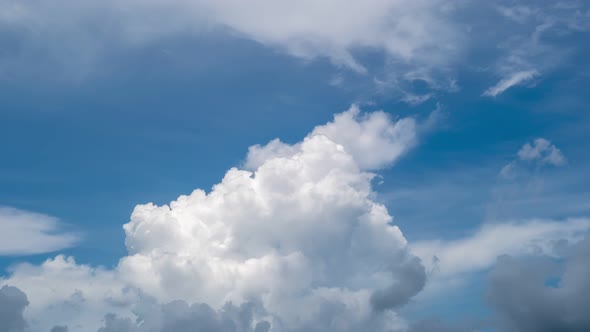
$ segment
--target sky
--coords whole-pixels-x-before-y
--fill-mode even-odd
[[[586,142],[590,139],[590,2],[583,0],[537,1],[409,0],[323,1],[147,0],[0,0],[0,332],[359,332],[436,332],[589,331],[590,277],[590,159]]]

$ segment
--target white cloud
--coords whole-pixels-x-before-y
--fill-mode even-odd
[[[113,311],[123,317],[134,317],[132,311],[140,293],[153,297],[162,303],[180,299],[190,303],[206,303],[217,310],[228,301],[238,304],[253,301],[260,304],[278,331],[302,331],[314,326],[335,326],[338,331],[374,330],[379,331],[399,330],[403,323],[391,310],[402,306],[421,290],[425,281],[425,270],[416,258],[408,253],[406,240],[385,207],[374,201],[371,182],[374,175],[363,170],[388,166],[413,145],[415,138],[413,119],[402,119],[395,122],[382,111],[363,115],[355,108],[336,116],[333,122],[317,127],[301,142],[289,145],[275,141],[264,147],[251,148],[247,163],[254,172],[232,168],[209,193],[199,189],[166,205],[145,204],[136,206],[129,223],[124,226],[128,256],[123,257],[113,271],[76,264],[72,259],[58,257],[39,266],[20,265],[1,283],[17,286],[28,295],[31,303],[26,315],[35,326],[48,331],[52,326],[67,324],[72,332],[98,328],[104,314]]]
[[[548,165],[557,166],[563,166],[567,164],[567,160],[560,150],[548,140],[543,138],[536,138],[532,143],[527,142],[517,151],[517,160],[514,160],[505,165],[500,171],[499,176],[505,179],[515,179],[518,175],[522,175],[528,167],[532,165],[538,168]]]
[[[139,296],[135,290],[130,288],[118,279],[116,272],[81,264],[77,264],[73,258],[60,255],[53,259],[49,259],[40,265],[20,264],[10,268],[10,277],[0,280],[0,285],[7,285],[16,286],[26,293],[30,304],[24,312],[32,331],[49,331],[53,326],[65,324],[69,325],[69,331],[95,331],[100,326],[102,318],[106,312],[111,312],[129,316],[129,305],[137,301]]]
[[[412,118],[404,118],[396,121],[388,114],[382,111],[378,111],[367,114],[361,114],[358,106],[354,105],[345,112],[335,115],[333,121],[323,125],[315,127],[307,137],[308,139],[318,135],[325,135],[332,141],[342,146],[346,152],[352,156],[359,167],[363,170],[371,170],[380,169],[391,165],[405,153],[417,144],[417,130],[416,121]],[[301,144],[289,145],[276,139],[263,146],[257,145],[250,147],[245,165],[246,169],[255,169],[271,158],[281,158],[291,156],[301,150]]]
[[[344,65],[361,72],[366,69],[353,57],[352,51],[358,48],[380,49],[397,59],[405,61],[413,61],[431,57],[448,56],[448,50],[444,43],[454,38],[457,33],[452,23],[445,18],[447,13],[441,1],[372,0],[357,2],[351,2],[344,6],[338,1],[302,1],[298,2],[258,0],[246,3],[234,0],[203,1],[199,2],[207,11],[212,20],[228,26],[264,44],[282,47],[292,54],[308,58],[323,56],[329,57],[334,63]]]
[[[512,73],[507,77],[502,79],[495,85],[487,89],[482,95],[487,96],[495,97],[500,94],[512,87],[522,84],[531,80],[540,74],[535,70],[527,70],[525,71],[520,71]]]
[[[0,255],[26,255],[52,252],[71,247],[75,245],[80,239],[79,235],[71,233],[64,232],[58,219],[42,214],[36,213],[5,207],[0,207]]]
[[[556,166],[561,166],[566,163],[566,159],[558,148],[549,141],[543,138],[539,138],[534,140],[532,145],[529,143],[524,144],[522,148],[518,152],[518,156],[520,160],[529,161],[537,161],[543,164],[550,164]]]
[[[451,18],[455,7],[440,0],[372,0],[351,2],[344,6],[338,1],[288,1],[256,0],[247,2],[232,0],[152,0],[148,1],[132,0],[123,2],[111,0],[84,2],[69,0],[58,0],[47,3],[39,1],[0,0],[0,24],[8,34],[19,40],[18,44],[10,44],[0,64],[0,75],[15,68],[26,72],[27,65],[57,63],[60,70],[79,76],[95,71],[96,64],[119,50],[140,47],[181,35],[197,36],[212,31],[222,31],[257,42],[263,45],[306,60],[326,58],[336,65],[361,73],[367,73],[367,66],[359,60],[358,53],[365,51],[380,53],[392,63],[394,71],[402,77],[404,73],[420,70],[427,73],[445,67],[457,57],[463,47],[460,42],[463,32]]]
[[[505,254],[516,255],[539,253],[554,255],[556,246],[562,239],[574,242],[580,241],[590,229],[590,219],[569,219],[563,221],[541,220],[530,220],[518,223],[508,223],[486,224],[470,236],[454,240],[444,241],[437,240],[416,242],[411,245],[412,252],[421,257],[437,277],[448,278],[462,274],[480,271],[492,267],[497,257]]]

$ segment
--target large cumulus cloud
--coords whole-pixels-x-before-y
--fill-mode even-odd
[[[344,304],[343,309],[359,315],[370,312],[367,300],[378,289],[379,307],[391,307],[408,300],[423,284],[414,285],[414,278],[406,278],[407,270],[419,277],[425,273],[419,264],[404,263],[412,260],[405,250],[406,242],[399,229],[391,224],[392,219],[385,207],[371,200],[371,174],[364,172],[361,167],[371,154],[396,156],[397,151],[382,149],[381,144],[397,139],[399,135],[386,136],[366,142],[364,149],[358,149],[356,144],[342,145],[346,140],[336,140],[347,132],[349,126],[340,126],[339,119],[353,114],[349,121],[380,122],[360,133],[361,140],[377,131],[391,131],[396,125],[383,113],[376,121],[373,117],[356,119],[352,110],[327,126],[334,135],[328,136],[315,133],[327,127],[320,127],[285,154],[266,154],[266,158],[254,172],[235,169],[228,171],[223,180],[208,193],[198,190],[165,206],[141,205],[137,207],[125,229],[127,237],[126,242],[130,255],[121,260],[119,270],[122,276],[150,294],[166,300],[181,298],[220,305],[227,301],[241,302],[254,298],[260,299],[271,312],[290,324],[311,318],[320,311],[322,302]],[[137,275],[151,275],[149,279],[138,279]],[[373,161],[366,166],[377,166],[378,162]],[[398,289],[411,289],[404,293]],[[297,309],[306,307],[305,313]]]
[[[58,324],[67,324],[70,331],[85,331],[102,327],[103,331],[146,329],[145,323],[138,325],[145,297],[153,298],[161,319],[156,330],[165,330],[168,309],[184,313],[189,323],[204,310],[212,314],[207,316],[222,325],[227,321],[227,309],[250,303],[261,310],[253,311],[245,327],[235,331],[263,331],[268,324],[275,331],[355,331],[359,330],[387,331],[403,328],[404,324],[391,310],[406,304],[425,284],[425,271],[419,260],[408,252],[406,240],[385,207],[375,201],[372,186],[373,174],[366,170],[388,166],[416,143],[415,122],[412,118],[396,120],[384,112],[361,115],[358,109],[352,108],[324,126],[317,127],[300,142],[292,145],[276,142],[251,148],[247,160],[250,170],[232,168],[210,192],[199,189],[166,205],[143,204],[136,207],[124,228],[128,253],[113,270],[80,265],[71,258],[59,256],[39,266],[27,265],[17,266],[7,281],[24,289],[32,301],[28,316],[36,318],[30,321],[46,330]],[[55,283],[51,289],[40,287],[41,283]]]

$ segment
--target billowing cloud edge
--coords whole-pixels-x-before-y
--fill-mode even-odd
[[[363,113],[355,106],[325,125],[317,127],[299,143],[289,145],[277,141],[251,148],[245,162],[251,170],[230,169],[221,181],[208,192],[198,189],[166,205],[158,206],[150,203],[136,206],[129,223],[124,226],[128,256],[122,257],[116,268],[108,269],[79,264],[71,257],[59,256],[40,265],[22,264],[13,267],[10,276],[0,281],[1,285],[15,286],[26,293],[31,303],[24,314],[32,326],[44,330],[66,325],[70,331],[96,330],[111,323],[132,322],[131,328],[140,331],[148,325],[137,325],[138,316],[147,299],[153,299],[162,313],[171,303],[189,313],[207,304],[223,321],[223,307],[250,303],[261,309],[251,316],[249,328],[271,324],[273,331],[306,331],[333,328],[342,332],[369,328],[375,331],[402,330],[405,325],[395,312],[421,290],[425,282],[425,271],[419,259],[408,251],[407,242],[384,206],[373,201],[372,180],[374,174],[367,171],[388,167],[417,143],[416,122],[413,118],[396,119],[384,112]],[[149,323],[162,327],[166,319]],[[38,286],[51,283],[51,288]]]

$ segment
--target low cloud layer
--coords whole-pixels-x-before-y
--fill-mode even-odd
[[[159,305],[153,300],[141,304],[145,309],[138,313],[137,320],[119,317],[113,314],[107,314],[104,319],[104,324],[97,332],[147,332],[151,331],[176,332],[208,331],[213,332],[268,332],[270,328],[270,323],[264,320],[255,321],[255,316],[258,309],[254,303],[244,303],[238,306],[228,303],[219,310],[215,310],[206,304],[196,304],[190,305],[183,301],[179,300],[163,305]]]
[[[495,97],[501,94],[512,87],[526,83],[530,81],[539,75],[538,71],[532,70],[522,71],[511,73],[509,77],[504,78],[495,85],[487,89],[483,94],[485,96]]]
[[[414,242],[411,246],[414,253],[419,256],[433,273],[438,276],[454,276],[458,274],[484,270],[493,266],[497,257],[506,254],[518,255],[543,254],[556,257],[556,245],[562,241],[567,240],[574,243],[580,240],[584,234],[590,230],[590,219],[571,219],[562,221],[542,220],[533,220],[517,223],[498,223],[484,225],[470,236],[450,241],[426,241]]]
[[[571,252],[565,255],[565,259],[561,262],[545,257],[521,259],[508,256],[504,256],[499,259],[492,273],[490,281],[489,300],[498,312],[501,326],[507,331],[532,332],[549,332],[554,331],[573,332],[590,330],[590,317],[587,312],[590,305],[590,299],[587,295],[590,288],[590,239],[587,238],[572,248]],[[567,249],[567,241],[561,244]]]
[[[546,139],[542,138],[538,138],[533,141],[532,144],[528,143],[524,144],[522,148],[518,152],[518,156],[520,160],[527,161],[534,161],[538,162],[542,164],[550,164],[556,166],[560,166],[566,164],[566,159],[558,148]]]
[[[505,179],[513,179],[521,175],[525,170],[529,169],[538,170],[548,165],[550,166],[559,167],[567,164],[567,160],[560,149],[548,140],[544,138],[537,138],[530,142],[525,143],[518,151],[516,155],[516,159],[505,165],[500,171],[500,176]]]

